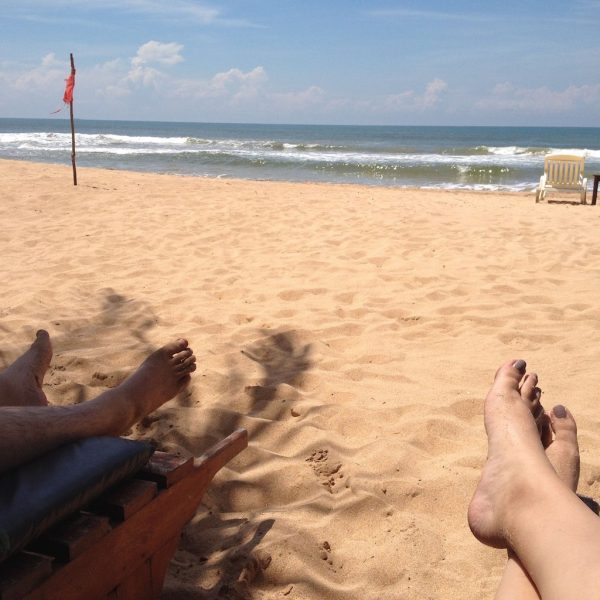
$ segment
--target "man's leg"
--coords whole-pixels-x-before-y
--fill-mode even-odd
[[[36,335],[36,339],[28,350],[6,369],[0,373],[0,406],[47,406],[47,399],[42,390],[42,384],[44,376],[49,366],[52,356],[52,349],[48,333],[43,330],[39,330]]]
[[[93,400],[70,406],[0,406],[0,472],[21,464],[67,442],[98,435],[121,435],[140,419],[174,397],[188,385],[191,373],[196,369],[196,359],[186,340],[181,339],[164,346],[149,356],[134,373],[118,386],[105,392]]]
[[[484,418],[488,441],[488,455],[481,478],[469,507],[468,519],[472,531],[479,540],[494,547],[509,547],[516,553],[544,600],[560,599],[600,598],[600,588],[596,585],[600,578],[600,521],[559,478],[545,454],[533,415],[538,412],[538,404],[522,396],[519,386],[525,374],[525,361],[513,361],[500,368],[484,404]]]
[[[546,455],[560,479],[575,493],[579,479],[580,463],[576,424],[571,414],[562,406],[556,406],[549,415],[550,428],[546,427],[542,440],[544,443]],[[509,549],[506,567],[494,600],[540,600],[539,594],[520,561],[513,551]],[[530,390],[522,387],[521,394],[526,397]],[[537,377],[534,378],[537,385]],[[530,401],[534,400],[530,397]]]

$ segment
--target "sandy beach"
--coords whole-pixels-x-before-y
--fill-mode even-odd
[[[226,180],[80,168],[78,187],[72,185],[70,167],[1,160],[2,186],[0,252],[4,276],[0,307],[0,368],[15,358],[41,326],[49,330],[56,350],[44,389],[52,404],[84,401],[117,384],[154,348],[176,336],[186,336],[199,358],[191,389],[143,421],[130,435],[154,439],[160,448],[195,455],[240,426],[249,430],[250,447],[218,474],[195,519],[186,529],[168,575],[163,598],[204,600],[222,598],[341,600],[432,599],[478,600],[492,596],[504,566],[505,552],[480,546],[468,529],[465,513],[487,451],[481,404],[497,366],[510,358],[523,358],[539,373],[544,405],[565,404],[577,418],[582,456],[581,493],[600,499],[600,208],[553,202],[536,205],[532,193],[485,193]]]

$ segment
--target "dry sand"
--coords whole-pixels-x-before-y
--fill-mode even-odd
[[[80,186],[73,188],[68,167],[0,161],[1,203],[0,253],[3,276],[0,310],[2,363],[12,360],[42,326],[54,337],[55,355],[44,389],[54,404],[85,400],[118,383],[152,348],[175,336],[187,336],[200,362],[191,390],[144,421],[131,435],[151,437],[164,449],[200,454],[211,443],[242,425],[250,431],[250,447],[218,475],[194,521],[187,528],[168,575],[164,598],[349,599],[479,599],[492,596],[503,568],[504,552],[483,547],[470,535],[464,514],[486,452],[481,401],[498,364],[522,356],[539,375],[545,404],[566,403],[578,419],[583,464],[580,492],[600,498],[600,207],[534,203],[533,195],[422,191],[352,186],[233,181],[79,169]]]

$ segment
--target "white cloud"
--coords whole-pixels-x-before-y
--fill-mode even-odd
[[[197,2],[186,0],[170,0],[167,3],[162,0],[124,0],[114,3],[122,9],[172,18],[174,17],[191,19],[206,24],[213,22],[219,17],[220,13],[217,9],[200,4]],[[101,5],[106,4],[102,1]]]
[[[397,118],[402,114],[426,114],[439,106],[448,86],[442,79],[436,78],[424,85],[422,90],[414,89],[387,96],[360,98],[333,96],[320,86],[310,85],[295,90],[277,89],[272,83],[264,66],[260,65],[247,69],[233,67],[203,78],[178,75],[174,68],[184,60],[183,45],[176,42],[163,42],[152,40],[139,46],[130,58],[118,58],[94,65],[79,67],[75,94],[80,116],[87,118],[110,117],[117,118],[162,118],[175,110],[183,118],[194,118],[201,114],[203,119],[285,120],[292,122],[297,119],[337,120],[340,114],[355,115],[357,120]],[[0,83],[7,92],[1,104],[7,105],[6,97],[16,107],[24,106],[22,99],[26,99],[31,114],[53,110],[55,100],[61,98],[69,68],[68,61],[60,61],[51,53],[41,59],[37,66],[25,68],[21,64],[0,64]]]
[[[130,13],[174,19],[184,18],[205,24],[210,24],[219,19],[220,11],[213,7],[200,3],[195,0],[171,0],[167,2],[160,0],[53,0],[52,4],[51,18],[56,22],[66,21],[70,18],[67,13],[64,18],[57,17],[53,14],[58,9],[70,9],[94,11],[101,10],[116,13]],[[7,8],[12,8],[11,4],[22,11],[21,16],[25,19],[31,17],[44,19],[40,12],[48,8],[49,4],[47,0],[4,0]]]
[[[567,112],[585,105],[596,105],[600,100],[600,83],[580,86],[572,85],[560,90],[553,90],[545,86],[534,88],[519,87],[507,82],[496,84],[490,96],[475,103],[477,108],[485,110],[493,110],[540,113],[556,113]]]
[[[326,95],[323,89],[317,86],[311,86],[303,90],[272,94],[271,97],[281,108],[295,110],[300,110],[324,103]]]
[[[83,92],[87,90],[94,90],[94,95],[107,98],[122,97],[130,94],[129,86],[123,83],[129,66],[122,60],[118,58],[106,62],[95,65],[90,68],[84,69],[78,71],[78,88]]]
[[[114,15],[122,14],[157,20],[175,22],[185,21],[206,26],[239,27],[248,27],[255,28],[260,26],[244,18],[227,18],[219,8],[194,0],[54,0],[50,3],[46,0],[3,0],[2,5],[5,17],[8,12],[11,18],[49,24],[94,24],[98,12]],[[72,16],[74,10],[85,16],[77,18]]]
[[[259,66],[245,73],[239,69],[234,68],[222,73],[219,73],[212,78],[209,87],[210,93],[217,96],[229,96],[233,103],[251,100],[255,98],[261,93],[261,89],[263,85],[267,80],[266,72],[262,66]]]
[[[438,104],[443,93],[447,90],[448,86],[446,82],[437,78],[427,84],[424,92],[420,94],[414,90],[409,90],[396,94],[389,95],[384,98],[382,102],[384,109],[391,111],[421,111],[435,107]]]
[[[446,82],[437,78],[427,84],[425,93],[423,97],[423,106],[427,108],[433,107],[437,104],[439,100],[441,95],[446,91],[448,86]]]
[[[212,78],[210,87],[215,91],[221,92],[236,87],[257,87],[266,80],[266,72],[262,66],[259,66],[246,73],[237,68],[232,68],[225,72],[219,73]]]
[[[161,81],[165,79],[165,75],[160,71],[151,67],[137,66],[133,66],[129,72],[126,81],[146,87],[152,86],[157,87]]]
[[[428,20],[432,19],[441,20],[466,21],[473,22],[488,22],[496,19],[493,17],[475,14],[461,13],[455,13],[438,11],[407,9],[400,8],[396,9],[388,9],[372,10],[366,13],[373,17],[392,18],[412,18]]]
[[[131,60],[131,67],[126,77],[122,83],[126,85],[129,83],[146,87],[158,87],[168,77],[163,72],[153,66],[148,65],[157,64],[160,66],[171,66],[181,62],[183,58],[180,53],[183,48],[182,44],[174,43],[163,43],[152,40],[139,47],[136,54]]]
[[[413,109],[416,105],[415,97],[416,95],[412,89],[401,93],[388,95],[384,98],[382,103],[385,109],[392,110]]]
[[[55,87],[60,88],[62,83],[70,71],[70,66],[67,65],[66,61],[58,61],[52,52],[43,57],[39,65],[8,77],[9,86],[17,90],[33,92],[40,91],[44,91]]]
[[[167,65],[173,65],[181,62],[183,58],[180,53],[183,48],[182,44],[174,43],[163,43],[155,41],[149,41],[138,48],[137,54],[132,60],[132,65],[137,66],[152,63],[157,63]]]
[[[63,67],[65,63],[56,59],[55,53],[49,53],[42,58],[41,66],[42,68]]]
[[[210,80],[186,79],[172,82],[172,93],[181,98],[193,98],[198,100],[219,99],[225,102],[235,102],[248,101],[256,98],[264,93],[264,87],[268,79],[265,69],[260,65],[251,70],[246,72],[238,68],[234,68],[215,74]]]

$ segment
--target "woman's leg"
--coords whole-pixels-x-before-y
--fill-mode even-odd
[[[579,479],[580,463],[576,424],[571,414],[563,406],[556,406],[549,416],[549,426],[545,425],[543,439],[546,455],[561,480],[575,493]],[[518,557],[509,549],[506,567],[494,600],[541,600],[538,592]],[[522,396],[524,392],[522,385],[521,390]]]
[[[558,477],[544,451],[534,417],[539,410],[539,402],[532,402],[521,394],[520,385],[525,373],[525,361],[511,361],[500,368],[484,404],[484,419],[488,440],[488,455],[481,478],[469,507],[468,520],[472,531],[479,540],[488,545],[512,549],[519,558],[544,600],[564,600],[583,598],[600,598],[600,589],[597,584],[600,579],[600,521]]]

